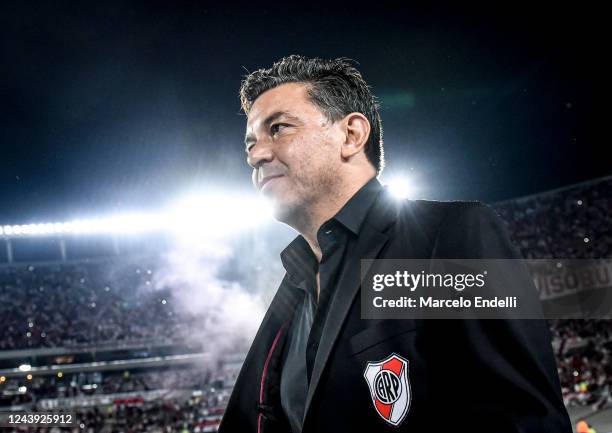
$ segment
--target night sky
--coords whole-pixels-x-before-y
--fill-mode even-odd
[[[362,10],[350,3],[339,9],[258,7],[214,9],[199,2],[49,2],[43,3],[3,2],[0,8],[0,51],[2,55],[0,122],[0,224],[43,222],[135,210],[155,210],[186,190],[218,187],[249,188],[250,174],[243,148],[245,118],[239,109],[238,88],[244,72],[267,66],[289,53],[323,57],[347,57],[357,60],[361,71],[381,101],[388,176],[406,172],[417,188],[416,198],[447,199],[475,199],[492,202],[560,187],[612,173],[612,166],[603,154],[602,137],[595,134],[595,72],[603,55],[603,26],[597,23],[598,11],[534,10],[529,7],[460,10],[439,6],[428,9],[398,9],[378,5]]]

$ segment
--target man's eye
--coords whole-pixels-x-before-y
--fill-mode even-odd
[[[278,132],[283,128],[287,126],[287,125],[280,123],[275,124],[271,125],[270,130],[271,134],[274,135]]]

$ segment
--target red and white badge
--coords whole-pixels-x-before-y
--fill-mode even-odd
[[[376,410],[381,417],[387,422],[394,426],[398,426],[403,421],[407,414],[410,406],[411,399],[411,395],[408,371],[408,361],[393,352],[388,358],[378,362],[369,362],[364,372],[364,377],[368,384],[372,400]]]

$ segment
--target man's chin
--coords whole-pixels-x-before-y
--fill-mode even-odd
[[[280,222],[286,222],[290,217],[292,212],[291,211],[286,205],[280,204],[273,202],[273,218]]]
[[[273,216],[277,221],[285,223],[291,225],[292,222],[296,220],[298,216],[299,210],[296,206],[286,202],[287,201],[282,201],[273,199],[271,200],[273,212]]]

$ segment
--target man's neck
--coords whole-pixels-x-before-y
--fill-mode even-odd
[[[342,193],[328,196],[326,199],[312,205],[309,211],[303,214],[304,217],[302,221],[294,227],[306,240],[319,262],[321,261],[322,255],[321,249],[318,242],[317,235],[319,228],[327,221],[339,212],[342,208],[371,178],[365,178],[358,182],[354,182],[342,189]]]

